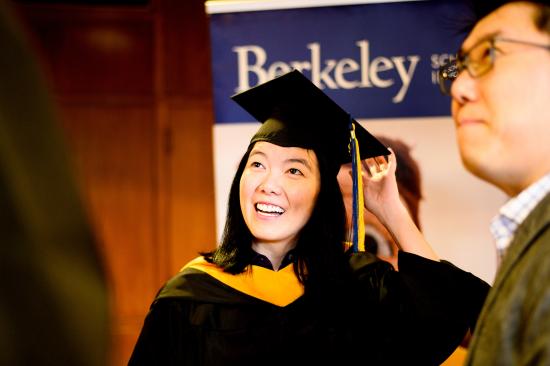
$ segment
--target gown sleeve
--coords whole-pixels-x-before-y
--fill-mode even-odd
[[[429,300],[435,294],[440,297],[439,301],[435,301],[434,305],[442,311],[445,319],[449,314],[459,322],[468,326],[469,330],[473,331],[483,304],[490,288],[488,284],[471,273],[464,271],[447,261],[436,262],[413,254],[402,252],[399,260],[400,272],[406,287],[415,294],[416,298]],[[437,311],[429,305],[433,302],[424,300],[423,313]],[[457,311],[450,313],[447,309]],[[440,308],[439,304],[446,305]]]
[[[405,252],[399,252],[399,272],[393,270],[389,264],[377,262],[362,266],[352,263],[357,272],[359,283],[368,297],[364,301],[375,306],[367,306],[367,312],[374,312],[376,316],[369,319],[364,325],[368,329],[363,341],[376,343],[378,347],[375,364],[394,364],[439,365],[458,347],[469,330],[473,330],[482,306],[489,289],[489,285],[470,273],[464,271],[445,261],[438,262]],[[359,256],[351,260],[357,262],[366,261]]]

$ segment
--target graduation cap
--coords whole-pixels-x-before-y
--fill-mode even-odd
[[[389,150],[328,96],[296,69],[265,83],[261,84],[241,93],[235,95],[231,98],[262,124],[250,143],[264,141],[285,147],[298,147],[314,150],[328,162],[332,173],[336,176],[342,164],[353,162],[352,174],[354,190],[353,245],[355,251],[364,249],[364,234],[362,180],[360,179],[361,159],[390,154]]]

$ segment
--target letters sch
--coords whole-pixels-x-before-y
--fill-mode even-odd
[[[286,62],[276,61],[266,66],[267,56],[266,50],[257,45],[246,45],[233,47],[232,51],[236,53],[238,65],[238,86],[235,92],[241,92],[255,85],[250,85],[250,77],[253,73],[258,84],[263,83],[277,76],[290,71],[296,69],[306,74],[310,73],[312,82],[322,89],[326,88],[333,89],[349,89],[374,87],[379,88],[387,88],[399,82],[398,91],[392,98],[393,103],[399,103],[403,101],[412,80],[417,65],[420,60],[420,55],[385,57],[381,56],[371,59],[368,40],[362,40],[355,43],[359,50],[359,61],[352,58],[343,58],[339,60],[331,59],[323,60],[321,56],[321,44],[316,42],[307,44],[310,54],[310,59]]]

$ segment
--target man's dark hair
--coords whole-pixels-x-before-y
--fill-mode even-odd
[[[533,21],[538,30],[550,33],[550,5],[547,0],[470,0],[469,5],[473,14],[467,26],[466,24],[466,30],[470,31],[477,22],[490,13],[500,7],[506,4],[516,2],[523,2],[533,4],[536,8],[536,12]]]
[[[321,286],[342,281],[347,265],[343,244],[346,236],[346,215],[343,200],[337,180],[323,154],[316,154],[319,163],[320,179],[320,191],[311,216],[299,234],[298,240],[294,251],[296,260],[294,266],[298,279],[303,283],[307,292],[313,289],[319,290]],[[251,145],[241,160],[231,186],[229,197],[225,226],[221,244],[216,250],[203,254],[206,260],[217,265],[229,273],[236,274],[244,272],[247,268],[253,255],[252,246],[253,237],[244,220],[240,205],[240,181],[253,145]]]

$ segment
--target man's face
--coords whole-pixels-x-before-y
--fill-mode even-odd
[[[452,86],[452,113],[456,127],[458,144],[463,163],[473,174],[497,186],[512,197],[546,173],[550,171],[550,143],[549,139],[550,117],[550,51],[539,47],[497,40],[501,38],[550,45],[550,35],[537,29],[533,23],[534,5],[516,2],[501,7],[480,21],[463,43],[462,51],[470,54],[472,60],[487,57],[490,43],[483,40],[496,38],[493,66],[487,73],[474,78],[466,71],[462,71]]]

